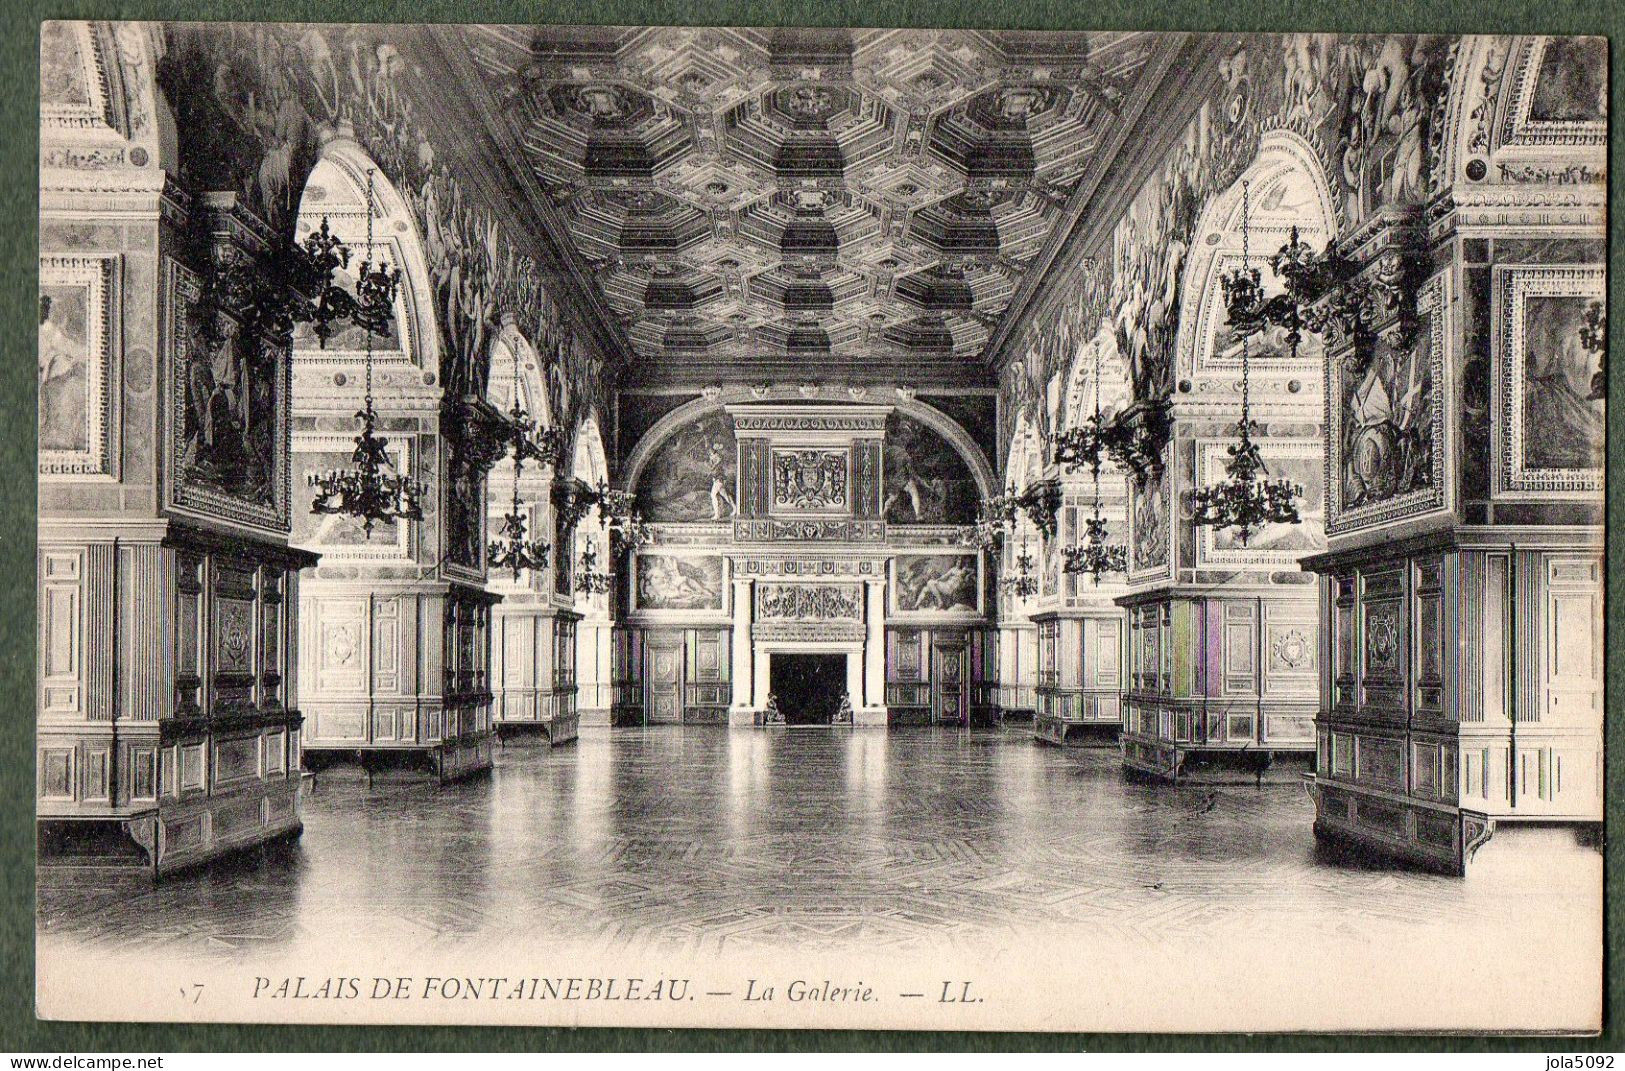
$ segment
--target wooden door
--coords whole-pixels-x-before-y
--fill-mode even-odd
[[[682,699],[684,682],[682,634],[678,632],[668,633],[652,633],[647,636],[645,682],[647,723],[679,723],[682,719]]]
[[[949,645],[937,644],[932,647],[932,684],[933,722],[966,725],[968,715],[968,692],[966,668],[966,650],[963,643]]]

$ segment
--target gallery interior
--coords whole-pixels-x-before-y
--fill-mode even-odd
[[[131,875],[155,889],[227,873],[294,915],[282,872],[387,883],[392,862],[438,852],[448,901],[487,878],[482,837],[534,844],[662,827],[673,837],[667,883],[712,882],[693,854],[750,824],[795,820],[798,844],[838,837],[881,871],[826,875],[825,903],[882,893],[890,842],[929,884],[925,829],[979,829],[999,845],[974,857],[997,868],[1019,841],[1091,829],[1093,881],[1138,853],[1315,851],[1265,872],[1295,883],[1429,880],[1453,898],[1494,853],[1594,849],[1602,817],[1606,47],[1602,39],[778,29],[61,23],[42,32],[37,797],[43,909],[140,925],[135,902],[95,897]],[[627,904],[659,901],[658,881],[618,876]],[[1009,902],[1060,913],[1059,900],[1012,888]],[[703,925],[672,907],[659,926]]]

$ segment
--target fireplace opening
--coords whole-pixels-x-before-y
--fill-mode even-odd
[[[771,656],[771,690],[786,725],[825,725],[832,724],[846,690],[846,654],[813,654],[772,652]]]

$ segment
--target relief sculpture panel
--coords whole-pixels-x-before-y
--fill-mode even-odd
[[[779,450],[773,452],[773,509],[777,512],[844,512],[850,509],[849,482],[849,454],[844,450],[813,449]]]

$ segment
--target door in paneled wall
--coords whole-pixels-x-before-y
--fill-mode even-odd
[[[968,714],[968,689],[966,667],[966,648],[962,643],[933,645],[932,671],[933,722],[966,725]]]
[[[646,692],[646,714],[648,723],[677,723],[682,720],[683,668],[683,647],[681,633],[658,634],[652,633],[647,637],[645,682]]]

